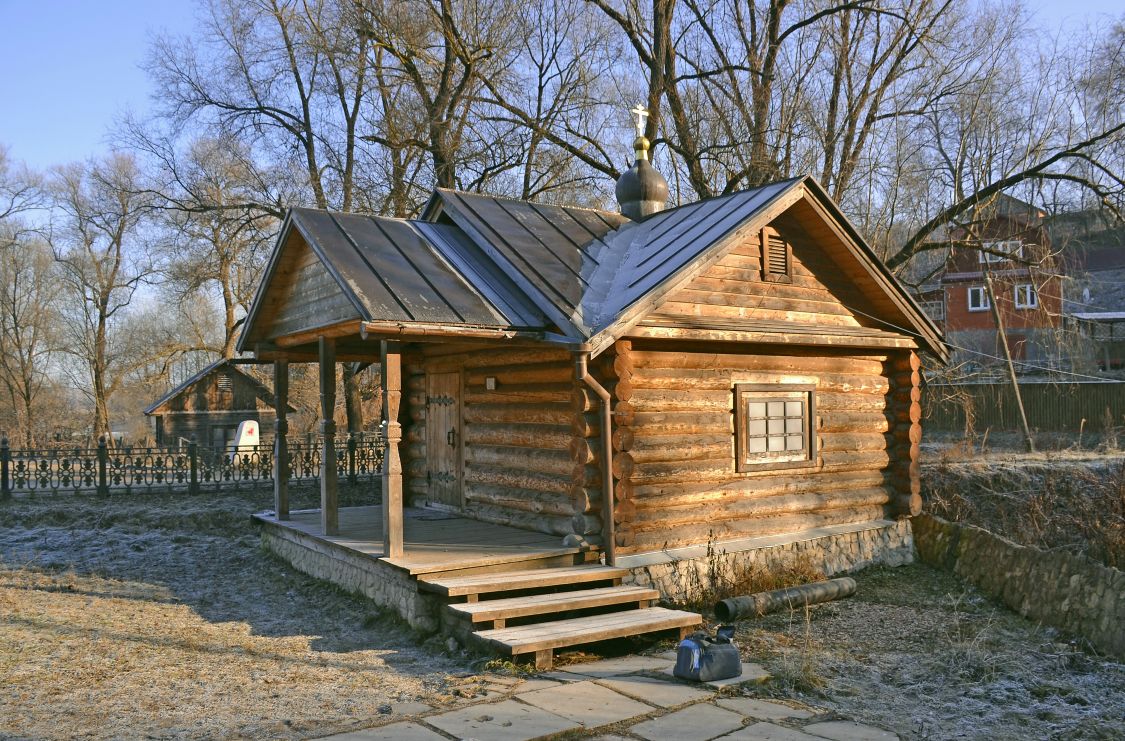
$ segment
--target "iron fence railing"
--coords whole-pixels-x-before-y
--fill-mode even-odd
[[[101,494],[170,491],[197,492],[253,484],[274,482],[274,446],[241,447],[238,452],[208,449],[193,443],[177,448],[108,447],[103,439],[96,448],[52,449],[12,449],[5,438],[0,441],[0,496],[21,493],[97,492]],[[365,433],[336,440],[334,446],[337,476],[353,483],[381,475],[384,447],[382,435]],[[287,439],[289,480],[296,482],[316,480],[320,477],[323,449],[322,440],[311,437]]]

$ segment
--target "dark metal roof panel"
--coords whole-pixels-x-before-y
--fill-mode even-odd
[[[544,320],[520,297],[499,298],[507,286],[494,287],[492,300],[460,270],[454,267],[445,253],[456,238],[446,233],[440,243],[430,240],[439,233],[427,234],[420,229],[434,226],[397,219],[295,208],[292,216],[303,234],[344,287],[351,292],[362,306],[367,320],[505,327],[544,327]]]
[[[794,179],[686,205],[656,214],[637,224],[627,224],[602,240],[604,245],[594,254],[602,263],[590,278],[592,289],[583,309],[583,322],[590,330],[599,331],[609,325],[626,309],[647,295],[731,234],[742,224],[751,219],[777,197],[799,181]]]
[[[448,215],[478,241],[478,246],[525,289],[542,310],[559,322],[571,316],[587,294],[587,279],[591,263],[585,248],[597,238],[609,233],[614,225],[626,223],[623,217],[588,210],[530,203],[481,195],[441,190],[439,194]]]

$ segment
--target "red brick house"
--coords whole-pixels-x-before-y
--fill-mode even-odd
[[[923,286],[919,294],[927,314],[943,328],[956,360],[986,367],[1002,354],[996,317],[999,312],[1013,358],[1042,364],[1051,362],[1058,353],[1057,329],[1061,326],[1063,282],[1062,264],[1055,257],[1044,221],[1046,214],[1032,205],[1008,196],[1002,196],[970,224],[951,226],[942,235],[935,235],[949,249],[945,265],[936,277],[936,282]],[[991,276],[997,311],[994,313],[986,279]]]

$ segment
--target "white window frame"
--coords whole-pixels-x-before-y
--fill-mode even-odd
[[[1034,284],[1018,284],[1013,287],[1015,308],[1020,309],[1034,309],[1038,308],[1038,295]],[[1026,298],[1021,301],[1021,292]]]
[[[989,297],[986,287],[982,286],[971,286],[967,288],[967,305],[968,311],[973,312],[988,311],[991,307]],[[980,299],[979,305],[974,307],[974,292],[976,292]]]
[[[998,241],[982,242],[982,247],[979,253],[979,260],[980,264],[989,263],[995,263],[1023,257],[1023,242],[1019,239]],[[1003,255],[993,253],[1005,253]]]

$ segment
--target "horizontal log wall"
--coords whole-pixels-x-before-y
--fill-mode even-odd
[[[675,324],[677,320],[714,318],[723,320],[746,319],[832,327],[858,327],[863,324],[850,307],[867,305],[863,298],[803,230],[795,226],[782,229],[782,236],[792,244],[792,274],[783,282],[763,281],[761,277],[760,250],[757,233],[749,234],[718,262],[668,298],[652,316]]]
[[[628,364],[627,399],[616,402],[626,413],[616,418],[614,471],[627,511],[618,511],[619,552],[627,553],[803,530],[813,527],[874,520],[895,514],[897,504],[911,496],[911,452],[915,432],[908,356],[865,355],[789,350],[784,354],[742,354],[674,351],[665,346],[643,346],[637,341],[623,354]],[[814,467],[736,473],[734,461],[733,389],[736,383],[775,384],[815,384],[817,458]],[[892,465],[902,454],[907,458],[898,465]]]
[[[427,372],[461,371],[462,375],[462,485],[463,513],[472,518],[566,536],[575,530],[576,517],[571,494],[574,465],[571,453],[574,385],[572,360],[566,351],[503,348],[472,349],[436,345],[407,356],[404,369],[408,423],[403,449],[407,492],[411,499],[424,500],[428,493],[425,435],[426,414],[425,395]],[[486,389],[486,378],[496,378],[496,390]]]

